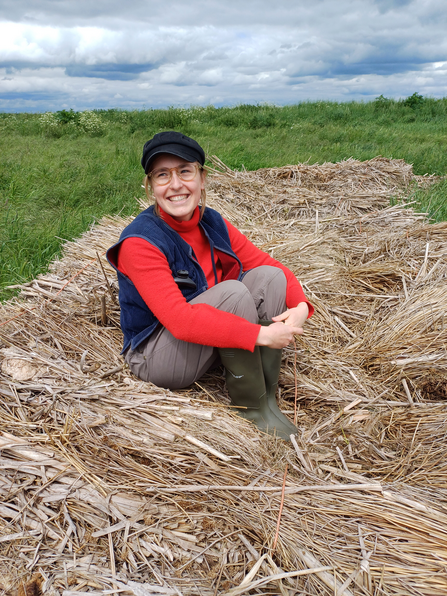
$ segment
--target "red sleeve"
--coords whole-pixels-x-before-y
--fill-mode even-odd
[[[275,266],[281,269],[285,274],[287,281],[287,287],[286,302],[287,308],[293,308],[302,302],[306,302],[309,308],[309,313],[308,318],[313,315],[314,309],[311,303],[307,300],[300,283],[291,270],[278,261],[274,259],[251,243],[242,233],[229,222],[225,220],[229,232],[231,244],[234,252],[241,261],[244,271],[263,265]]]
[[[159,321],[165,327],[179,340],[217,347],[232,347],[253,351],[261,325],[252,324],[243,318],[205,304],[191,304],[186,301],[174,280],[166,258],[160,250],[141,238],[128,238],[120,245],[117,267],[122,273],[131,279],[140,295]]]

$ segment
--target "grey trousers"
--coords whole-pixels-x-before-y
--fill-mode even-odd
[[[220,362],[217,348],[178,340],[165,328],[160,325],[149,338],[134,350],[130,349],[125,353],[125,359],[133,373],[142,380],[151,382],[157,386],[172,389],[184,388],[195,382],[207,371]],[[205,303],[218,309],[238,315],[253,323],[257,323],[259,319],[269,319],[285,311],[286,307],[285,301],[287,284],[285,275],[281,269],[269,266],[261,266],[247,272],[241,281],[232,280],[224,281],[209,289],[192,300],[191,304]]]

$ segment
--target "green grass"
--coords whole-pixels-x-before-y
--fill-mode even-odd
[[[433,223],[434,222],[447,221],[447,179],[443,179],[425,189],[417,189],[409,199],[415,201],[415,206],[419,211],[427,213]]]
[[[208,153],[218,155],[229,167],[253,169],[303,162],[314,163],[335,162],[351,157],[364,161],[378,155],[402,159],[413,164],[415,173],[445,175],[447,171],[447,99],[434,100],[415,94],[405,100],[395,101],[381,97],[370,103],[307,102],[282,108],[268,105],[242,105],[230,108],[200,107],[140,111],[102,110],[80,113],[64,110],[44,117],[40,114],[0,114],[0,288],[4,299],[12,294],[4,288],[8,285],[26,282],[44,271],[59,252],[62,240],[74,239],[105,214],[131,214],[137,207],[134,197],[141,196],[143,171],[140,165],[141,150],[145,141],[161,130],[178,130],[197,139]],[[418,190],[414,197],[420,209],[426,210],[438,221],[447,219],[446,184],[444,180],[427,190]]]

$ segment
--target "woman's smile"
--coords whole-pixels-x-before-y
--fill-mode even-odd
[[[182,201],[188,198],[190,196],[185,194],[183,195],[175,195],[167,198],[171,201],[176,202]]]

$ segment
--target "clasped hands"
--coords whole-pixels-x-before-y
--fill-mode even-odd
[[[308,316],[309,312],[308,306],[306,302],[301,302],[295,307],[287,310],[278,316],[272,317],[273,323],[268,326],[262,326],[256,341],[256,345],[265,346],[276,349],[280,349],[285,347],[293,341],[295,333],[299,335],[303,333],[303,326]]]

